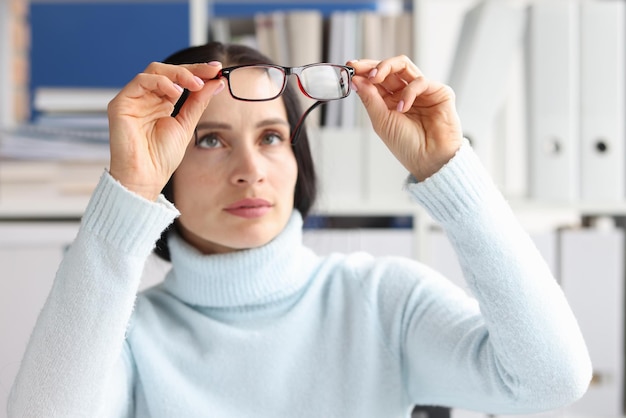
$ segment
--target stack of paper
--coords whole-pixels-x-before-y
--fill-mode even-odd
[[[106,114],[107,104],[117,92],[107,89],[64,89],[57,88],[37,90],[34,100],[37,117],[33,122],[8,129],[0,129],[0,197],[5,203],[9,200],[35,200],[71,196],[87,196],[91,193],[104,169],[109,165],[109,143],[108,120]]]

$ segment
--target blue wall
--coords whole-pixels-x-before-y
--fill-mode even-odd
[[[30,10],[32,33],[31,66],[31,91],[40,86],[69,87],[122,87],[137,73],[143,70],[149,62],[162,60],[171,53],[189,45],[189,5],[185,2],[96,2],[85,3],[72,2],[64,3],[32,3]]]

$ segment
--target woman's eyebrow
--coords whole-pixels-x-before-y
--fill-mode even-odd
[[[197,129],[218,129],[225,130],[232,129],[232,126],[228,124],[220,122],[201,122],[197,125]]]
[[[233,129],[232,125],[221,122],[214,121],[210,122],[201,122],[197,125],[197,129],[209,130],[210,129],[229,130]],[[259,121],[256,125],[257,128],[274,125],[281,124],[281,125],[290,126],[287,120],[280,118],[269,118]]]
[[[260,127],[279,124],[285,125],[289,127],[290,126],[288,121],[284,119],[280,118],[271,118],[269,119],[265,119],[261,121],[256,124],[256,127]]]

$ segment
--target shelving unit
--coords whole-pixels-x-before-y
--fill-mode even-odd
[[[367,164],[367,156],[381,149],[372,148],[356,156],[346,147],[341,151],[324,149],[324,144],[331,143],[339,135],[342,140],[352,143],[366,143],[368,147],[374,147],[375,135],[370,131],[357,130],[342,132],[322,129],[311,133],[314,138],[313,150],[321,179],[321,192],[314,214],[324,216],[368,217],[381,216],[409,216],[413,218],[414,257],[421,260],[434,259],[431,246],[436,225],[423,209],[411,202],[402,190],[404,175],[401,168],[394,172],[388,180],[387,190],[375,189],[371,176],[379,174]],[[30,239],[36,248],[41,242],[41,234],[33,232],[43,225],[58,234],[59,240],[46,240],[46,268],[51,272],[61,253],[63,245],[68,244],[88,202],[89,194],[61,196],[13,195],[7,197],[0,181],[0,234],[22,234],[27,239],[20,241],[21,250]],[[555,230],[564,226],[579,226],[583,217],[626,217],[626,202],[558,202],[538,201],[511,195],[509,202],[527,230],[540,233]],[[449,68],[450,43],[458,33],[458,27],[447,28],[450,32],[437,34],[437,40],[448,44],[442,49],[426,33],[433,28],[434,22],[428,19],[428,11],[443,4],[458,4],[461,9],[467,9],[478,0],[411,0],[414,29],[414,59],[426,73],[438,78],[444,77]],[[212,6],[223,0],[188,0],[189,20],[183,23],[189,26],[189,44],[199,44],[206,41]],[[7,100],[7,92],[11,92],[11,82],[6,68],[0,68],[0,125],[10,125],[13,119],[11,105]],[[0,35],[8,33],[10,15],[7,2],[0,1]],[[5,54],[11,36],[0,36],[0,53]],[[528,4],[534,0],[512,0],[520,6]],[[6,240],[4,250],[0,244],[0,255],[13,244]],[[349,161],[356,167],[335,167]],[[322,0],[319,4],[332,4],[333,0]],[[0,388],[6,382],[0,372]],[[54,225],[62,225],[62,230],[54,230]],[[266,3],[285,3],[285,1],[274,0]],[[0,160],[0,180],[2,171],[2,160]],[[458,14],[454,19],[459,24]]]

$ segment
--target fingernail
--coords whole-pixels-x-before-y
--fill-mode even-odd
[[[358,89],[356,85],[352,80],[350,84],[352,90],[356,92],[358,92]]]
[[[224,82],[220,80],[219,84],[215,90],[214,90],[213,94],[214,96],[218,94],[223,90],[225,86]]]
[[[174,83],[174,87],[181,93],[185,92],[184,91],[184,88],[179,85]]]
[[[220,66],[222,65],[221,62],[217,61],[211,61],[207,63],[208,65],[215,66]]]
[[[402,100],[400,100],[397,106],[397,110],[398,112],[402,112],[402,111],[404,107],[404,101]]]
[[[377,74],[378,71],[377,68],[375,68],[371,70],[368,75],[369,78],[374,78]]]
[[[202,86],[204,85],[204,81],[203,80],[196,76],[194,76],[194,78],[197,84],[200,84],[198,85]]]

